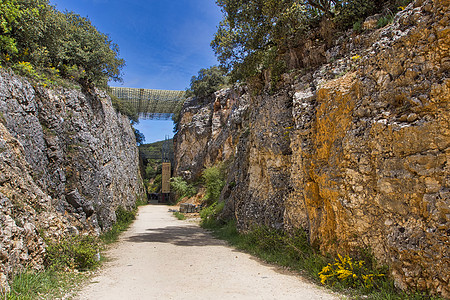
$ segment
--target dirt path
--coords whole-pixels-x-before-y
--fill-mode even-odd
[[[129,230],[121,237],[120,242],[107,252],[107,256],[111,259],[89,285],[84,288],[76,299],[163,299],[280,299],[339,299],[339,297],[298,277],[277,272],[275,267],[265,265],[246,254],[227,246],[225,242],[215,239],[208,233],[196,225],[185,221],[176,220],[168,210],[168,206],[145,206],[140,208],[138,218]]]

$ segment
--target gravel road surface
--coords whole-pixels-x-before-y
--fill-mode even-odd
[[[80,300],[89,299],[121,300],[136,299],[217,299],[340,299],[340,297],[303,279],[261,262],[249,255],[232,248],[223,241],[215,239],[207,232],[192,222],[176,220],[167,206],[149,205],[140,207],[137,219],[127,232],[122,235],[119,242],[107,251],[106,255],[109,259],[100,272],[84,287],[76,298]]]

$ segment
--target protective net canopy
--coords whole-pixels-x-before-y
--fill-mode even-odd
[[[132,104],[133,106],[139,114],[139,119],[169,119],[179,105],[183,103],[185,95],[185,91],[171,90],[165,90],[143,89],[137,88],[115,87],[110,87],[110,93],[115,96],[120,100]]]

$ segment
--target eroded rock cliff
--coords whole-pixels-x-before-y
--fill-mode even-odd
[[[31,85],[27,80],[0,70],[0,254],[0,278],[2,288],[7,288],[6,282],[11,276],[27,267],[42,269],[45,248],[44,237],[51,237],[56,240],[68,234],[97,234],[110,228],[115,220],[115,211],[118,206],[129,208],[133,207],[137,198],[142,197],[144,192],[139,170],[138,152],[133,131],[127,117],[118,114],[112,107],[110,98],[103,92],[97,90],[85,91],[74,89],[48,89]]]
[[[414,2],[396,16],[393,24],[364,35],[347,34],[325,53],[327,62],[310,72],[300,71],[284,76],[274,95],[267,92],[271,89],[242,88],[217,92],[213,101],[202,103],[186,103],[176,139],[176,174],[196,178],[203,168],[221,161],[229,161],[228,178],[221,197],[226,202],[225,213],[235,218],[239,227],[244,230],[255,223],[286,229],[303,228],[309,233],[310,240],[325,252],[349,253],[359,248],[370,248],[379,262],[388,264],[398,287],[432,291],[450,297],[449,282],[450,256],[450,125],[450,51],[449,0]]]

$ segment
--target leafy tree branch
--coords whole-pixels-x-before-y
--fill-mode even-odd
[[[50,5],[48,0],[0,0],[0,61],[3,66],[13,67],[20,63],[30,63],[32,69],[52,74],[84,84],[93,84],[99,87],[106,87],[108,80],[121,81],[121,71],[125,63],[123,59],[119,58],[119,48],[107,35],[100,32],[91,24],[90,20],[72,12],[60,12]]]

